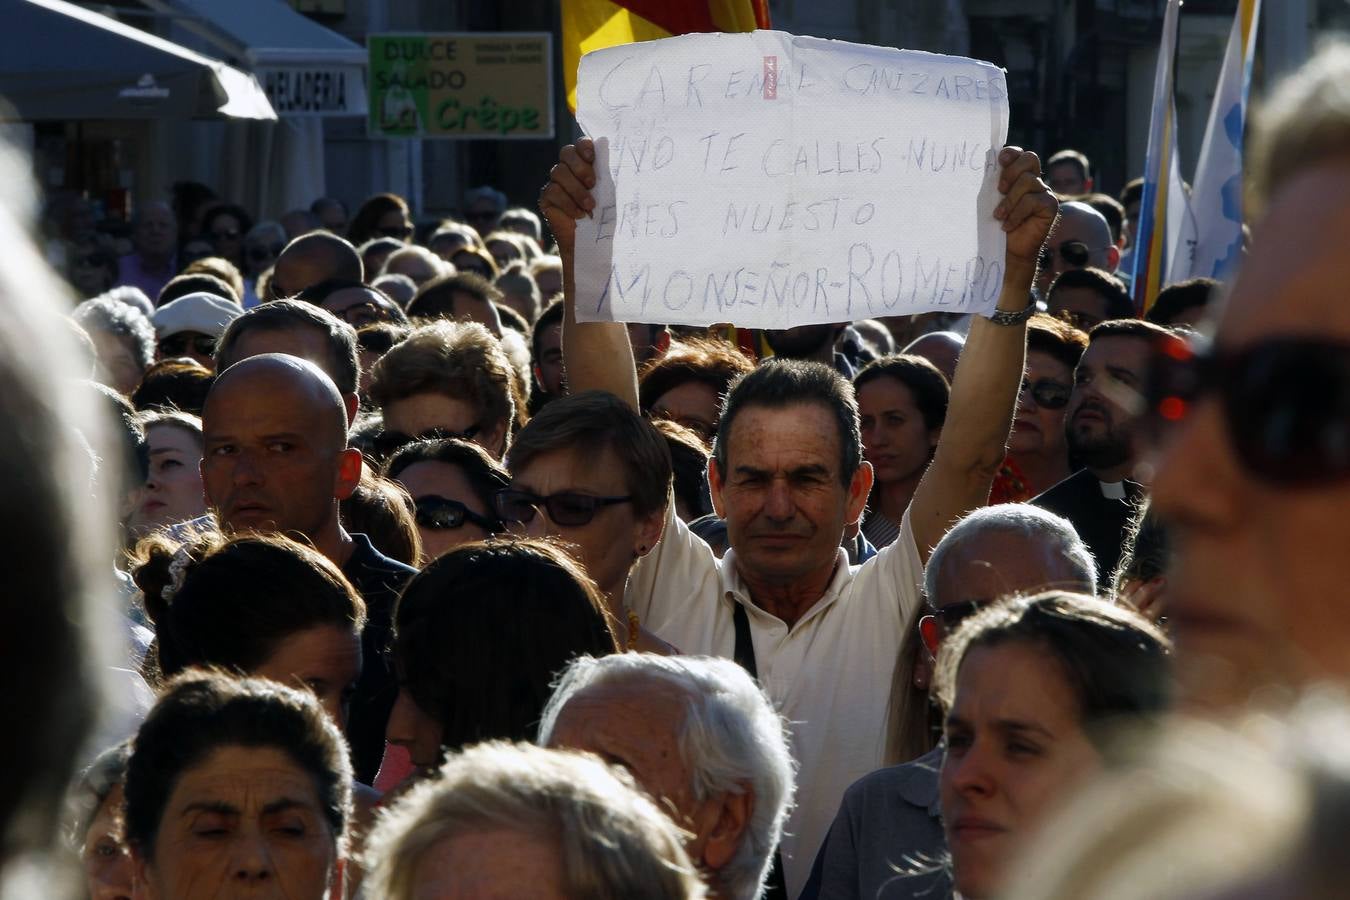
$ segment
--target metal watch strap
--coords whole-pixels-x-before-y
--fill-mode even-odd
[[[1037,311],[1037,305],[1034,299],[1029,299],[1028,305],[1022,310],[1015,312],[1009,312],[997,308],[989,320],[993,325],[1007,326],[1022,325]]]

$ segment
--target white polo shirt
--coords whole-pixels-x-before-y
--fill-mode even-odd
[[[862,566],[849,566],[846,552],[840,549],[835,573],[822,598],[790,630],[782,620],[754,605],[736,566],[735,550],[728,550],[722,561],[674,515],[672,503],[662,541],[631,572],[624,598],[648,629],[687,654],[735,658],[734,602],[747,611],[760,684],[791,727],[791,748],[799,767],[796,805],[788,821],[782,847],[787,895],[795,898],[804,885],[818,849],[837,812],[846,787],[883,763],[886,723],[896,661],[904,639],[903,628],[920,603],[923,570],[907,511],[896,541]]]

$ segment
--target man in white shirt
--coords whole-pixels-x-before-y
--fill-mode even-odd
[[[797,896],[846,786],[882,763],[886,715],[894,669],[906,622],[919,603],[923,562],[951,523],[986,502],[993,476],[1002,461],[1024,367],[1025,320],[1039,252],[1055,220],[1058,203],[1040,178],[1037,155],[1007,147],[999,157],[1001,202],[996,212],[1008,236],[1006,270],[995,319],[976,318],[962,356],[942,440],[909,509],[897,541],[863,566],[851,567],[839,545],[846,527],[859,522],[872,484],[872,467],[862,460],[857,411],[851,385],[826,365],[793,361],[768,363],[733,387],[726,399],[708,475],[714,506],[727,523],[730,549],[721,561],[672,514],[659,546],[639,562],[629,580],[625,598],[649,629],[687,653],[732,657],[751,669],[779,710],[792,724],[792,749],[800,768],[798,800],[782,844],[787,897]],[[621,324],[575,322],[574,221],[593,209],[594,147],[584,140],[563,149],[539,203],[560,246],[565,278],[564,356],[572,390],[606,389],[637,408],[636,378],[626,330]]]

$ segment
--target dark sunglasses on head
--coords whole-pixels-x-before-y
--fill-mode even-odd
[[[516,523],[527,523],[533,520],[541,507],[547,511],[548,518],[556,525],[572,527],[583,526],[591,522],[600,508],[612,505],[631,502],[632,496],[600,497],[572,492],[562,492],[544,496],[520,490],[506,489],[495,494],[494,503],[497,514],[503,522]]]
[[[230,240],[237,240],[240,236],[240,232],[236,230],[211,231],[211,236],[215,241]]]
[[[400,449],[407,445],[417,441],[455,438],[465,440],[472,440],[481,430],[481,426],[476,424],[462,432],[455,432],[445,429],[430,429],[417,435],[409,435],[396,431],[384,431],[375,440],[373,446],[378,459],[387,459]]]
[[[1029,393],[1039,407],[1052,410],[1062,409],[1068,404],[1071,393],[1071,386],[1049,379],[1040,379],[1034,382],[1024,379],[1022,383],[1022,391]]]
[[[1178,337],[1162,341],[1151,358],[1146,387],[1149,419],[1156,439],[1165,438],[1167,426],[1187,418],[1195,404],[1212,395],[1221,403],[1231,446],[1247,472],[1268,483],[1292,487],[1309,487],[1350,478],[1350,345],[1316,338],[1282,337],[1259,341],[1235,351],[1211,347],[1201,340],[1190,342]]]
[[[415,499],[415,520],[418,525],[429,529],[444,530],[459,528],[467,521],[491,533],[498,533],[503,529],[500,521],[476,513],[469,509],[462,502],[434,495],[428,495]]]
[[[1061,242],[1056,249],[1047,245],[1042,248],[1039,255],[1040,268],[1047,269],[1052,265],[1057,250],[1060,257],[1067,265],[1080,268],[1088,266],[1091,259],[1091,254],[1098,251],[1088,247],[1084,242],[1073,240]]]
[[[414,227],[410,225],[403,225],[401,226],[394,226],[378,227],[374,229],[375,233],[382,236],[405,240],[412,235],[414,231]]]
[[[180,333],[166,337],[157,343],[158,352],[162,358],[169,358],[181,356],[194,352],[198,355],[206,357],[213,357],[217,341],[212,337],[204,335],[190,335],[186,333]]]

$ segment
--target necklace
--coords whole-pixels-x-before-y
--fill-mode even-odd
[[[637,613],[631,609],[627,610],[628,629],[627,644],[626,649],[630,651],[635,650],[640,633],[640,619]]]

